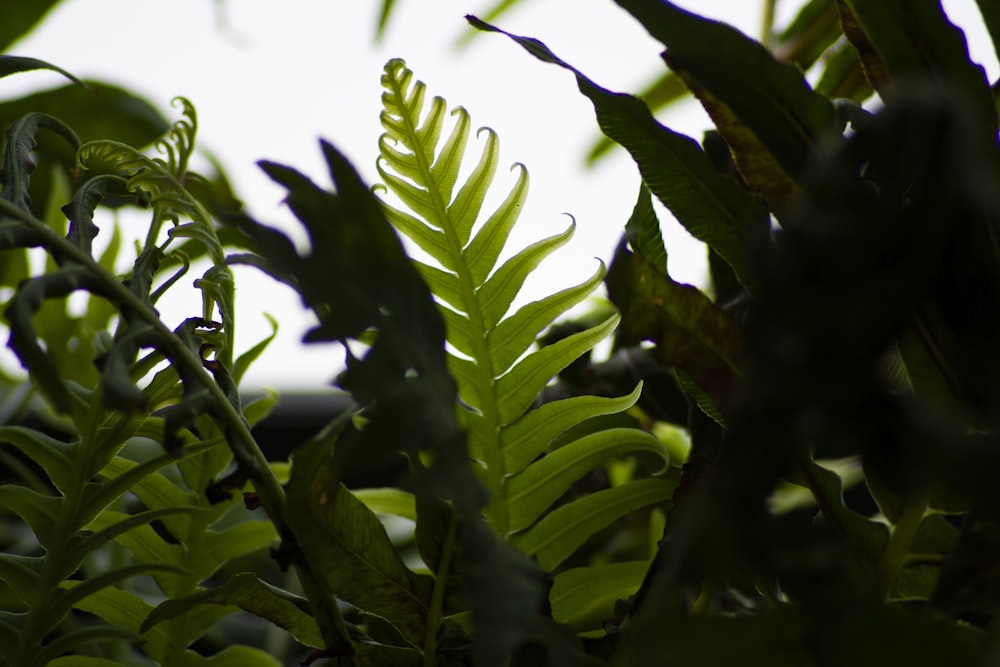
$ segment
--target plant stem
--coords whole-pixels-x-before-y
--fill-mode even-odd
[[[452,511],[447,532],[441,548],[441,556],[434,574],[434,586],[429,606],[425,634],[425,642],[423,650],[423,667],[434,667],[438,664],[436,658],[437,648],[437,636],[443,616],[444,599],[447,589],[452,556],[456,545],[458,522],[456,513]]]
[[[760,40],[767,50],[771,50],[773,43],[773,31],[775,15],[775,11],[777,0],[764,0],[764,4],[761,23]]]
[[[42,236],[47,247],[56,249],[64,256],[84,265],[104,282],[111,296],[126,305],[161,334],[168,348],[163,351],[174,363],[183,368],[188,375],[195,378],[211,394],[235,438],[229,441],[235,460],[253,483],[268,515],[281,533],[287,526],[285,520],[285,494],[244,420],[203,366],[202,360],[181,341],[143,301],[89,255],[54,232],[40,220],[5,200],[0,200],[0,211],[17,218]]]
[[[227,398],[222,389],[205,369],[201,359],[191,350],[160,320],[159,315],[132,292],[114,275],[94,260],[91,256],[56,233],[42,221],[8,201],[0,199],[0,212],[15,218],[27,225],[40,235],[45,246],[88,268],[105,284],[111,297],[126,305],[139,317],[150,324],[161,336],[167,347],[163,352],[172,362],[183,369],[188,377],[192,377],[209,392],[228,427],[230,436],[227,441],[239,468],[252,483],[262,506],[286,545],[293,547],[298,543],[287,520],[287,499],[284,491],[242,416]],[[336,600],[327,595],[309,569],[308,563],[300,563],[296,565],[303,588],[314,609],[334,625],[326,629],[335,630],[346,643],[347,633],[339,614]],[[317,618],[321,628],[325,627],[322,618]]]
[[[883,598],[888,595],[901,570],[907,565],[907,558],[914,538],[928,508],[928,497],[920,495],[909,499],[905,502],[900,516],[894,525],[880,563],[879,568],[880,591]]]

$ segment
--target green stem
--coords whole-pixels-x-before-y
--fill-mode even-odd
[[[191,350],[160,320],[159,315],[88,254],[51,230],[46,224],[8,201],[0,199],[0,212],[15,218],[29,226],[41,236],[46,247],[58,250],[62,255],[87,267],[105,284],[111,297],[129,307],[133,313],[148,323],[160,334],[168,349],[163,350],[165,355],[210,393],[231,435],[227,442],[240,469],[252,483],[262,506],[282,539],[290,547],[294,548],[297,543],[287,519],[287,499],[284,491],[242,417],[210,374],[206,371],[200,358]],[[321,611],[326,620],[336,625],[332,630],[347,642],[347,632],[340,618],[336,600],[327,594],[310,571],[308,563],[299,563],[297,567],[304,590],[314,609]],[[60,523],[68,513],[60,517]]]
[[[900,572],[908,563],[908,558],[913,540],[926,513],[929,503],[927,498],[921,495],[907,500],[904,504],[901,515],[894,525],[879,565],[879,576],[881,597],[886,597],[889,593]]]
[[[456,545],[458,524],[457,515],[452,511],[447,532],[441,548],[441,557],[436,568],[434,580],[434,586],[428,611],[425,633],[425,642],[423,650],[423,667],[434,667],[438,664],[436,658],[437,648],[437,637],[443,617],[444,600],[448,585],[448,578],[451,566],[451,561]]]
[[[0,200],[0,211],[17,218],[41,235],[47,247],[55,249],[70,259],[84,265],[102,280],[112,297],[120,301],[155,329],[165,342],[167,348],[163,352],[210,393],[234,437],[229,443],[237,462],[252,481],[268,515],[281,533],[287,526],[284,518],[286,510],[285,494],[244,420],[203,365],[202,360],[180,340],[142,300],[88,254],[58,235],[40,220],[5,200]]]
[[[37,655],[45,637],[61,619],[50,618],[51,609],[58,598],[57,592],[61,582],[72,574],[66,567],[62,557],[68,552],[70,542],[81,527],[79,509],[84,505],[83,497],[95,451],[94,442],[100,410],[82,411],[75,410],[73,417],[79,432],[78,461],[74,468],[75,472],[62,498],[61,510],[56,517],[49,534],[45,540],[46,556],[38,576],[36,604],[29,605],[28,613],[20,632],[12,664],[19,666],[32,666],[38,661]],[[0,200],[3,205],[8,203],[4,200]]]
[[[763,14],[762,14],[760,38],[762,44],[770,51],[773,44],[773,32],[777,0],[764,0]]]

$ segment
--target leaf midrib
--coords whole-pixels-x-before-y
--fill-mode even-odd
[[[482,452],[486,466],[486,478],[491,501],[485,511],[499,534],[506,534],[508,522],[506,500],[503,496],[504,465],[499,442],[499,415],[494,392],[494,375],[487,340],[487,329],[478,301],[475,283],[464,258],[463,248],[448,213],[448,204],[442,200],[439,185],[425,156],[417,128],[405,105],[406,96],[395,77],[391,77],[393,93],[402,111],[400,115],[414,157],[430,198],[432,208],[445,235],[447,245],[453,260],[460,287],[465,313],[470,323],[470,342],[477,371],[478,394],[482,404],[478,406],[482,416],[483,447]]]

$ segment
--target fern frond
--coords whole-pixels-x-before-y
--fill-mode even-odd
[[[399,205],[385,204],[389,221],[430,257],[430,261],[415,263],[437,299],[447,326],[449,368],[459,388],[459,418],[468,431],[470,454],[480,461],[491,498],[485,514],[499,535],[546,557],[545,567],[552,567],[606,523],[574,521],[563,526],[569,553],[554,551],[531,537],[551,506],[575,481],[614,457],[641,451],[650,452],[665,464],[669,458],[663,445],[651,434],[637,429],[603,430],[575,440],[552,452],[553,441],[570,427],[597,416],[622,412],[636,403],[640,389],[623,398],[577,397],[530,410],[541,390],[559,372],[585,354],[614,330],[619,320],[617,314],[595,326],[538,349],[531,349],[539,334],[566,311],[590,295],[604,277],[603,265],[586,281],[509,312],[526,279],[547,257],[571,238],[575,222],[563,232],[529,245],[499,263],[525,202],[529,178],[525,166],[515,163],[516,182],[495,212],[484,214],[483,207],[500,161],[497,134],[486,127],[476,133],[484,140],[478,161],[461,184],[462,162],[469,150],[470,117],[461,106],[448,113],[443,98],[426,99],[426,88],[399,59],[385,66],[380,159],[377,166],[386,190],[398,198]],[[670,482],[653,478],[611,489],[616,500],[601,513],[602,521],[669,498]],[[449,114],[454,120],[448,132],[445,126]]]
[[[90,141],[80,146],[77,155],[78,166],[85,170],[91,162],[108,165],[128,178],[128,190],[140,193],[147,199],[154,213],[154,220],[147,238],[147,247],[153,244],[163,222],[171,221],[176,229],[185,227],[181,219],[187,219],[200,233],[200,237],[216,266],[224,265],[224,253],[206,208],[184,187],[188,164],[194,149],[197,127],[197,115],[191,102],[181,96],[173,100],[173,105],[182,107],[182,116],[169,130],[167,137],[157,140],[154,145],[164,157],[150,157],[132,146],[111,140]],[[172,229],[170,239],[175,236]]]

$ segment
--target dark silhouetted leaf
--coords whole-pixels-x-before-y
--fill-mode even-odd
[[[769,229],[769,218],[763,202],[742,189],[730,179],[718,173],[697,144],[690,138],[667,129],[655,120],[646,105],[635,97],[611,92],[597,85],[577,70],[557,57],[541,42],[535,39],[510,34],[470,16],[468,20],[477,28],[506,34],[539,59],[560,66],[574,73],[581,91],[593,102],[602,131],[627,149],[638,165],[644,181],[651,192],[664,203],[692,235],[710,245],[733,266],[742,284],[753,294],[759,283],[759,260]]]
[[[728,25],[700,17],[661,0],[616,0],[641,22],[651,35],[665,45],[664,59],[701,101],[731,148],[740,173],[751,188],[765,196],[780,218],[793,195],[806,163],[822,137],[834,128],[834,113],[829,101],[811,90],[800,71],[791,65],[780,63],[762,46]]]
[[[890,0],[875,2],[868,0],[838,0],[845,34],[858,50],[867,75],[875,89],[885,98],[891,97],[895,83],[920,78],[947,80],[965,97],[964,101],[972,106],[981,139],[995,139],[997,128],[997,114],[984,69],[970,61],[968,47],[963,31],[950,22],[939,1],[909,2],[902,0]]]
[[[698,387],[706,391],[725,416],[736,398],[744,361],[742,329],[738,322],[728,315],[696,288],[674,282],[662,268],[653,265],[642,256],[620,248],[610,268],[607,280],[609,297],[622,311],[624,329],[636,339],[649,340],[657,344],[657,355],[666,364],[686,371]]]
[[[51,70],[59,73],[73,81],[84,88],[88,88],[86,84],[75,76],[59,67],[45,61],[33,58],[8,55],[0,55],[0,78],[8,76],[16,73],[41,69]]]
[[[7,51],[14,42],[26,36],[41,19],[54,7],[58,4],[60,0],[38,0],[34,2],[12,3],[4,9],[4,21],[0,26],[0,52]]]
[[[242,573],[236,575],[218,587],[162,602],[146,617],[141,626],[141,632],[146,632],[161,622],[179,617],[204,605],[232,606],[265,619],[284,629],[302,644],[316,648],[324,647],[323,639],[309,609],[308,603],[305,599],[270,585],[250,573]]]
[[[292,474],[288,484],[289,521],[297,537],[298,544],[313,569],[330,590],[346,601],[392,622],[407,640],[418,646],[422,646],[432,582],[431,577],[411,573],[399,558],[377,517],[336,480],[333,474],[330,447],[319,443],[309,443],[298,448],[292,456]]]

